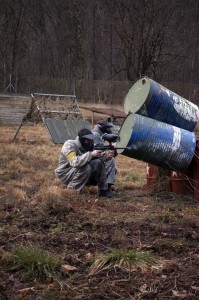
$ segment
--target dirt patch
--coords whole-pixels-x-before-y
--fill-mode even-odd
[[[98,199],[96,187],[86,188],[82,194],[78,197],[68,193],[54,175],[54,169],[57,163],[60,149],[60,145],[53,145],[42,128],[37,127],[37,132],[31,127],[23,130],[22,135],[23,140],[13,145],[9,141],[14,129],[2,128],[8,141],[2,142],[1,152],[0,175],[1,184],[0,189],[0,299],[64,299],[73,300],[125,299],[199,299],[199,221],[199,208],[198,203],[194,198],[178,196],[169,192],[149,194],[146,189],[146,164],[120,156],[117,157],[117,166],[118,172],[113,199]],[[19,245],[33,245],[59,257],[63,265],[74,267],[64,272],[58,280],[49,277],[43,282],[29,278],[23,278],[21,270],[13,270],[6,262],[5,256]],[[94,274],[90,274],[90,269],[95,259],[95,255],[105,253],[110,249],[118,249],[146,251],[154,255],[158,260],[158,264],[143,268],[138,266],[131,270],[117,266],[106,268]],[[36,141],[35,144],[26,143],[26,134]],[[137,178],[137,182],[132,182],[132,178]]]
[[[14,207],[0,211],[1,243],[2,258],[4,253],[9,251],[19,244],[33,244],[59,256],[65,264],[76,267],[75,271],[68,272],[62,279],[60,283],[54,282],[41,284],[32,280],[22,280],[20,272],[15,272],[6,267],[2,259],[1,270],[1,299],[8,299],[147,299],[198,299],[199,273],[198,269],[199,261],[199,249],[198,245],[199,235],[197,220],[198,210],[198,202],[182,199],[183,206],[180,219],[179,214],[175,207],[180,199],[175,199],[171,202],[157,197],[143,197],[139,196],[139,200],[135,197],[133,192],[128,191],[128,195],[133,197],[127,201],[124,195],[115,196],[112,200],[102,200],[95,202],[92,197],[85,196],[80,199],[66,199],[64,203],[44,210],[34,206],[20,207],[16,204]],[[88,273],[96,253],[103,253],[111,248],[148,250],[163,261],[160,265],[146,269],[136,268],[132,272],[118,267],[108,269],[91,276]],[[195,221],[184,213],[188,205],[196,212]],[[165,216],[161,206],[167,207],[172,213]]]

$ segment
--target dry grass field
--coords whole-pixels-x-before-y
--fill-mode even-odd
[[[54,145],[43,125],[23,126],[17,137],[16,143],[10,142],[18,127],[0,127],[0,144],[0,299],[38,299],[94,300],[105,299],[159,299],[199,299],[199,205],[195,199],[163,191],[150,194],[146,187],[146,163],[118,155],[116,159],[118,172],[113,199],[97,198],[97,187],[86,187],[82,194],[78,196],[66,190],[60,181],[54,176],[54,170],[58,161],[61,145]]]

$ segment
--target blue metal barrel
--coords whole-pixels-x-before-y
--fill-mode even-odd
[[[117,153],[133,158],[164,168],[182,172],[186,170],[190,163],[194,155],[196,144],[195,134],[189,131],[149,118],[136,114],[131,113],[125,118],[118,135],[117,147],[127,147],[127,149],[118,149]]]
[[[125,99],[124,104],[124,110],[127,115],[130,112],[135,113],[157,120],[186,130],[193,131],[199,119],[199,109],[196,105],[173,92],[154,81],[146,77],[142,77],[135,82],[128,92]]]

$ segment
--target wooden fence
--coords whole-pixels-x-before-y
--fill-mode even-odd
[[[14,96],[9,95],[5,95],[1,94],[0,97],[0,125],[19,125],[21,122],[23,117],[26,113],[27,112],[30,105],[31,100],[31,96],[13,95]]]

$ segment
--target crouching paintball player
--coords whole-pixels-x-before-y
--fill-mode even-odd
[[[55,169],[55,173],[60,180],[64,183],[66,187],[70,189],[74,189],[77,193],[81,192],[85,185],[97,185],[99,189],[99,197],[111,198],[113,194],[109,193],[107,176],[105,166],[105,161],[110,159],[114,156],[114,151],[105,153],[105,155],[102,155],[102,150],[94,150],[94,141],[96,137],[90,130],[86,129],[81,129],[78,134],[75,140],[67,140],[62,147],[60,156],[57,168]]]
[[[104,162],[105,163],[106,175],[107,175],[108,189],[109,193],[112,194],[112,186],[113,186],[115,182],[116,168],[115,160],[114,155],[115,157],[116,152],[112,150],[107,150],[106,153],[109,154],[110,152],[110,159],[109,159]],[[114,126],[113,123],[106,121],[102,121],[104,122],[98,122],[95,126],[92,131],[95,136],[95,144],[100,145],[104,145],[103,135],[106,134],[112,134],[112,127]]]

